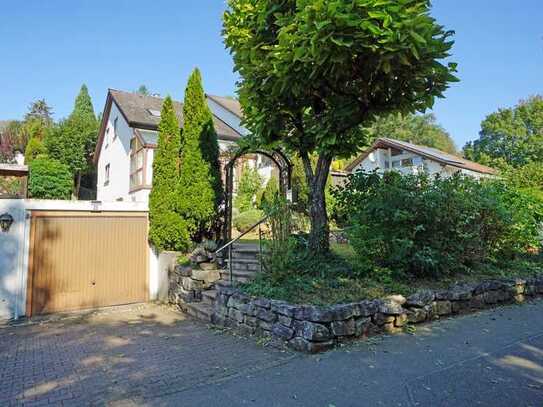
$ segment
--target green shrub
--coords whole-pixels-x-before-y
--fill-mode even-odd
[[[73,183],[72,173],[68,167],[58,161],[44,157],[39,157],[34,159],[30,165],[30,172],[28,189],[30,197],[38,199],[70,199],[72,191]]]
[[[25,164],[30,165],[34,159],[41,155],[46,155],[47,151],[44,145],[40,139],[36,137],[32,137],[29,141],[26,147],[24,155],[25,155]]]
[[[264,213],[260,210],[252,209],[247,211],[240,213],[233,221],[234,226],[239,232],[244,233],[247,231],[255,224],[264,217]]]
[[[395,171],[384,175],[359,173],[351,177],[347,185],[335,192],[340,212],[347,221],[350,240],[358,256],[362,271],[373,270],[377,267],[386,267],[398,273],[406,273],[417,277],[450,275],[460,271],[465,271],[486,261],[514,256],[538,244],[538,231],[543,215],[535,200],[501,182],[495,181],[479,181],[459,174],[446,179],[430,177],[426,175],[401,175]]]
[[[235,196],[234,206],[242,213],[255,208],[255,199],[262,187],[262,179],[257,170],[247,165],[244,165],[240,179],[236,197]]]
[[[276,175],[272,175],[266,184],[265,188],[260,190],[257,195],[256,200],[256,204],[257,208],[264,210],[266,206],[272,203],[280,193],[279,186],[279,180]]]

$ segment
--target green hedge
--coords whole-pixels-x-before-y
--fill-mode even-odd
[[[264,213],[260,210],[253,209],[240,213],[233,221],[234,226],[239,232],[243,233],[249,230],[250,226],[251,227],[264,217]]]
[[[467,270],[490,260],[509,259],[541,246],[540,233],[543,216],[543,204],[532,196],[499,181],[478,181],[472,178],[458,175],[446,179],[429,177],[425,175],[402,176],[394,171],[384,175],[359,173],[351,177],[347,185],[336,192],[339,208],[348,226],[350,241],[364,270],[369,271],[381,267],[419,277],[448,275]]]
[[[72,174],[67,166],[55,160],[44,157],[39,157],[34,159],[30,165],[30,174],[29,178],[28,191],[31,198],[42,199],[70,199],[73,186],[73,179]]]

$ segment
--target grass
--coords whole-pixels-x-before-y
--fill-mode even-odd
[[[305,258],[299,268],[300,272],[292,272],[275,275],[268,273],[261,274],[252,282],[242,285],[241,289],[251,295],[288,301],[292,303],[303,303],[319,305],[354,302],[366,299],[380,298],[393,294],[401,294],[406,296],[422,288],[438,289],[445,288],[457,283],[476,282],[486,279],[504,277],[528,277],[543,272],[543,256],[531,257],[510,262],[499,267],[494,265],[487,265],[466,273],[438,279],[417,279],[405,277],[401,278],[395,276],[389,270],[383,269],[369,276],[361,276],[357,272],[356,255],[351,246],[343,244],[334,244],[331,248],[331,254],[325,258],[317,259],[312,256]]]

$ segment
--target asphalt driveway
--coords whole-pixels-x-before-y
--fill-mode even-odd
[[[308,356],[263,347],[254,341],[216,332],[177,313],[158,306],[149,305],[117,309],[25,326],[0,328],[0,405],[33,405],[222,406],[475,406],[543,406],[543,301],[537,301],[523,306],[510,306],[418,327],[415,332],[391,337],[380,337],[349,345],[325,354]]]

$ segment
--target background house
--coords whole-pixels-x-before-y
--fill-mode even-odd
[[[489,177],[496,175],[496,170],[486,166],[443,152],[434,148],[412,144],[408,142],[385,138],[378,138],[372,146],[346,167],[346,171],[351,172],[365,171],[369,172],[376,171],[381,173],[385,171],[395,170],[405,174],[414,174],[425,172],[431,175],[440,175],[444,177],[450,176],[458,172],[478,178]]]
[[[104,202],[117,201],[147,202],[152,184],[152,168],[154,152],[157,146],[158,136],[158,127],[163,102],[163,98],[110,89],[108,92],[97,143],[94,160],[97,167],[97,199]],[[228,162],[230,149],[234,147],[237,140],[249,133],[241,124],[242,110],[238,101],[231,98],[207,95],[207,101],[213,116],[214,125],[218,136],[222,166]],[[273,170],[273,164],[264,157],[252,155],[238,161],[234,180],[239,180],[242,168],[245,163],[257,168],[265,182],[269,179]],[[183,106],[181,102],[173,101],[179,123],[183,126]]]

